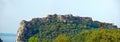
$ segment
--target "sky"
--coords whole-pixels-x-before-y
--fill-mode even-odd
[[[120,26],[119,22],[120,24],[120,0],[0,0],[0,32],[3,33],[11,33],[16,34],[18,29],[19,24],[21,20],[26,20],[28,21],[32,19],[33,18],[38,18],[38,17],[40,18],[45,17],[49,14],[55,14],[55,13],[59,15],[70,14],[74,15],[75,16],[88,17],[92,17],[93,20],[95,20],[103,22],[112,23],[118,26],[119,28]]]

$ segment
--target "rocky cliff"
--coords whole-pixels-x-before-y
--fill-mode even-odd
[[[48,35],[48,38],[50,34],[51,36],[51,32],[55,32],[54,31],[56,32],[53,34],[59,34],[59,32],[57,30],[61,31],[60,30],[59,28],[63,28],[64,27],[60,27],[62,22],[62,24],[75,24],[76,25],[75,30],[74,27],[71,29],[68,29],[64,31],[61,32],[65,33],[63,32],[68,32],[72,30],[73,29],[74,31],[77,31],[76,28],[79,30],[79,28],[99,28],[100,27],[99,24],[102,23],[103,23],[104,26],[102,27],[107,28],[117,28],[117,26],[110,23],[105,23],[97,21],[93,21],[91,17],[82,17],[70,15],[58,15],[56,14],[52,15],[48,15],[47,17],[39,18],[34,18],[30,21],[28,21],[22,20],[20,23],[19,28],[17,32],[17,35],[16,42],[28,42],[28,39],[32,36],[40,32],[41,32],[43,32],[45,31],[41,31],[45,29],[43,28],[45,28],[49,29],[49,32],[45,33],[43,33],[47,35]],[[46,27],[49,26],[53,23],[56,23],[55,25],[56,25],[58,26],[56,28],[58,29],[52,30],[51,30],[48,28]],[[78,24],[86,25],[84,27]],[[40,38],[43,34],[42,34],[42,33],[41,34]],[[59,24],[61,24],[59,25],[57,25],[57,24],[58,23]]]
[[[27,40],[24,38],[26,33],[27,33],[28,28],[27,30],[26,26],[27,22],[28,21],[22,20],[19,26],[19,28],[17,32],[17,35],[16,42],[23,42]]]

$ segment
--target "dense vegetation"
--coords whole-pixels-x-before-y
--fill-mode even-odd
[[[75,36],[73,42],[120,42],[120,30],[118,29],[106,29],[98,30],[100,29],[96,29],[92,30],[84,30]]]
[[[119,37],[115,37],[118,36],[120,36],[120,34],[119,30],[115,29],[113,29],[114,27],[117,28],[117,27],[113,25],[108,23],[104,23],[97,21],[93,21],[91,18],[87,17],[77,17],[70,15],[61,15],[59,16],[55,14],[56,15],[49,15],[48,17],[42,18],[35,18],[30,21],[26,22],[24,22],[25,26],[25,30],[27,30],[22,34],[25,34],[20,37],[24,39],[21,40],[27,39],[28,42],[98,42],[96,41],[100,42],[104,41],[105,42],[114,41],[118,41],[120,40]],[[99,28],[101,28],[100,24],[102,23],[102,28],[107,28],[105,29],[100,29],[100,30],[99,32]],[[113,35],[114,32],[116,35]],[[107,29],[110,28],[112,29]]]
[[[52,42],[120,42],[120,30],[118,29],[101,29],[103,30],[97,29],[94,29],[90,30],[83,30],[76,35],[75,34],[71,34],[74,35],[73,38],[70,38],[70,35],[64,34],[59,35],[52,40]],[[40,39],[40,38],[33,36],[35,37],[31,37],[29,40],[29,42],[41,42],[39,41]],[[41,38],[44,39],[43,42],[50,42],[49,39],[50,41],[49,37],[48,39]],[[38,39],[39,39],[39,40],[38,41]]]
[[[32,29],[30,30],[35,30],[33,31],[34,37],[33,36],[34,40],[36,36],[37,37],[40,38],[39,41],[44,42],[45,41],[52,42],[53,38],[54,39],[59,35],[66,34],[66,36],[70,36],[68,37],[72,38],[82,30],[87,29],[93,29],[88,27],[90,26],[87,27],[86,25],[74,23],[66,23],[62,22],[56,23],[58,22],[53,22],[51,23],[47,23],[43,25],[41,25],[39,29]],[[38,33],[34,34],[35,31],[36,33],[36,31],[40,31]],[[74,35],[73,36],[73,34],[74,34]]]

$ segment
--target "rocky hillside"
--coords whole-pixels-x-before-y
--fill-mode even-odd
[[[39,18],[34,18],[30,21],[28,21],[22,20],[20,23],[19,28],[17,32],[17,35],[16,42],[28,42],[30,38],[34,36],[37,37],[40,42],[49,41],[47,42],[52,42],[53,39],[56,39],[54,38],[61,34],[65,34],[69,36],[70,36],[70,38],[74,37],[74,35],[78,33],[82,30],[89,29],[100,28],[101,27],[100,24],[102,24],[102,28],[107,28],[105,29],[110,28],[117,28],[117,26],[112,24],[113,23],[105,23],[97,21],[92,20],[92,18],[90,17],[82,17],[70,15],[59,15],[56,14],[52,15],[48,15],[47,17]]]

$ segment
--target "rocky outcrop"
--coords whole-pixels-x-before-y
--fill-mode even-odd
[[[0,42],[4,42],[3,41],[0,37]]]
[[[23,42],[27,41],[25,37],[25,36],[27,33],[27,32],[29,29],[28,30],[26,26],[27,22],[28,21],[22,20],[19,26],[19,28],[17,32],[17,35],[16,42]]]
[[[16,42],[27,42],[29,37],[32,35],[36,34],[36,32],[37,34],[41,25],[47,25],[45,23],[57,22],[60,23],[58,22],[71,23],[82,24],[86,24],[84,25],[94,28],[99,28],[99,23],[102,23],[102,22],[97,21],[93,21],[91,17],[82,17],[70,15],[59,15],[56,14],[52,15],[48,15],[47,17],[41,18],[34,18],[30,21],[28,21],[22,20],[20,23],[19,28],[17,32],[17,35]],[[117,28],[117,26],[110,23],[103,23],[104,24],[104,28]],[[35,28],[34,30],[32,29]]]

